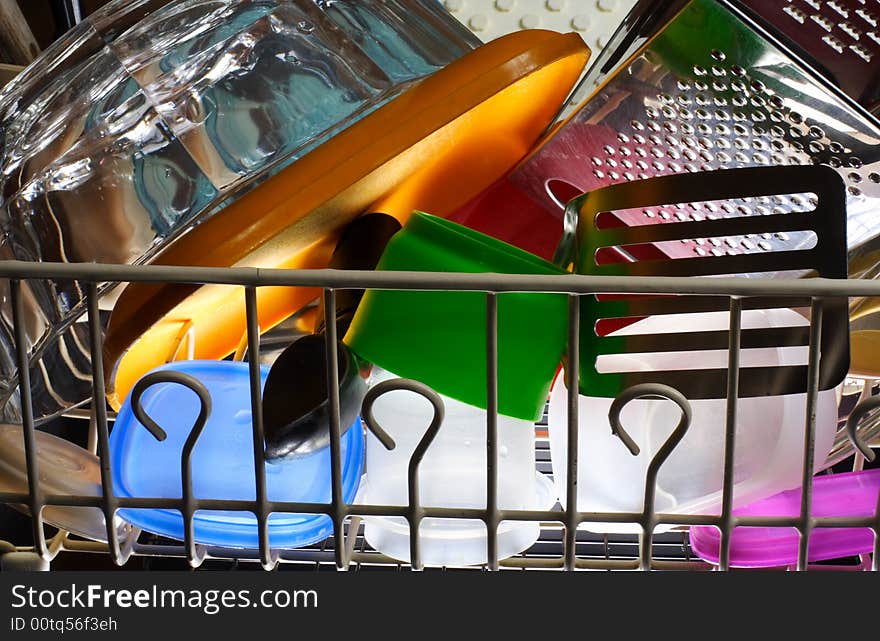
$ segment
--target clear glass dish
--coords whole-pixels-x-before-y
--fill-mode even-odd
[[[116,0],[85,20],[49,48],[0,93],[0,259],[71,262],[146,263],[178,235],[212,215],[229,202],[403,91],[407,86],[478,46],[481,42],[433,0],[185,0]],[[87,399],[90,395],[88,333],[82,318],[84,293],[74,283],[23,283],[35,417],[48,418]],[[8,281],[0,281],[0,404],[2,421],[21,421]],[[101,308],[112,309],[113,295],[104,295]]]

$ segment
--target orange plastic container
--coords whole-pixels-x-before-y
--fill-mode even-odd
[[[341,229],[365,211],[383,211],[405,221],[414,209],[424,209],[445,217],[509,171],[528,151],[550,123],[582,73],[591,52],[578,35],[534,30],[515,33],[487,44],[447,66],[311,152],[170,245],[153,264],[188,266],[284,268],[325,268]],[[104,346],[108,402],[117,409],[135,382],[154,367],[178,358],[219,359],[234,351],[246,330],[244,291],[238,287],[133,283],[122,292],[113,310]],[[312,288],[265,287],[257,290],[259,325],[264,332],[317,297],[320,292]]]

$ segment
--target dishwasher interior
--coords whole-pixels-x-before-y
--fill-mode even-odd
[[[875,208],[880,200],[880,125],[876,87],[880,1],[644,0],[407,0],[186,3],[116,1],[84,20],[77,3],[69,31],[0,93],[0,370],[0,568],[53,570],[502,571],[879,571],[880,565],[880,356]],[[284,417],[305,393],[324,399],[294,430]]]

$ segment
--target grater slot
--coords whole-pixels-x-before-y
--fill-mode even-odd
[[[613,381],[613,385],[626,389],[632,386],[663,381],[679,390],[687,390],[687,400],[699,400],[725,398],[727,382],[727,369],[705,369],[703,370],[677,370],[638,372],[625,372],[609,374],[596,374],[594,380],[603,379]],[[740,377],[739,398],[803,393],[807,376],[807,366],[780,366],[772,367],[740,368]],[[605,386],[600,383],[594,387],[582,388],[584,393],[595,393]],[[820,379],[820,389],[829,389],[835,387]]]
[[[782,213],[763,216],[737,216],[726,218],[696,221],[669,222],[658,225],[644,225],[624,227],[616,227],[611,230],[597,229],[598,242],[608,239],[608,245],[624,245],[651,242],[747,235],[752,234],[805,231],[810,230],[812,213]]]
[[[776,274],[791,271],[831,278],[847,277],[845,183],[833,169],[820,166],[769,166],[666,176],[603,187],[570,202],[566,210],[566,227],[577,232],[563,239],[556,256],[571,259],[580,274],[656,277],[682,276],[705,277]],[[580,384],[581,393],[613,396],[630,385],[655,382],[671,384],[689,399],[725,398],[727,366],[706,368],[710,350],[726,350],[731,340],[727,326],[688,331],[688,320],[676,325],[673,313],[727,312],[730,301],[712,296],[606,296],[586,296],[581,299]],[[726,210],[730,217],[621,227],[617,214],[621,211],[658,207],[660,203],[689,203],[728,200],[744,202],[798,193],[800,202],[809,204],[811,211],[769,213],[765,215],[736,215],[737,208]],[[792,242],[777,250],[758,253],[695,257],[636,258],[626,262],[599,263],[612,250],[625,250],[632,256],[647,256],[643,248],[696,239],[762,236],[774,234],[808,235],[810,246],[791,249]],[[849,365],[848,314],[846,300],[822,300],[820,389],[831,389],[842,381]],[[796,364],[800,357],[787,365],[741,366],[739,397],[805,393],[807,364]],[[741,349],[790,350],[809,347],[810,334],[807,326],[744,328],[741,334]],[[743,298],[742,307],[751,310],[810,307],[813,301],[802,298]],[[649,354],[688,354],[680,370],[652,369]],[[652,316],[665,316],[675,331],[626,330],[627,326]],[[615,363],[639,363],[639,371],[599,371],[599,357],[620,357]]]
[[[633,276],[714,276],[779,272],[781,261],[787,270],[808,271],[823,257],[815,248],[808,250],[778,251],[760,254],[744,254],[670,259],[666,260],[641,260],[626,264],[626,274]],[[619,275],[620,262],[611,265],[597,266],[593,273],[597,275]]]
[[[693,296],[627,297],[619,300],[626,300],[627,316],[640,317],[661,314],[671,314],[723,312],[729,311],[729,299],[720,297],[691,295]],[[811,301],[807,298],[784,298],[755,297],[742,300],[742,310],[770,309],[779,308],[809,308]],[[599,299],[600,303],[609,302],[604,295]],[[619,314],[614,318],[622,318]]]
[[[726,350],[729,345],[729,335],[727,331],[702,331],[698,332],[688,332],[685,341],[681,333],[672,333],[637,335],[626,334],[627,352],[643,354],[665,352],[713,350]],[[751,349],[785,347],[801,347],[809,345],[809,326],[742,330],[741,349]],[[597,338],[595,353],[601,355],[619,353],[619,337]]]
[[[752,274],[785,271],[816,271],[826,277],[846,277],[846,219],[845,188],[839,174],[824,166],[771,166],[718,170],[693,174],[678,174],[613,185],[590,192],[570,203],[566,210],[566,230],[556,254],[560,264],[577,259],[577,270],[583,273],[668,276]],[[668,204],[710,204],[725,216],[720,218],[623,226],[617,219],[619,213],[633,210],[650,211]],[[661,252],[658,243],[710,243],[723,248],[722,239],[737,240],[732,246],[740,245],[749,237],[787,239],[777,243],[757,241],[761,253],[673,257],[672,252]],[[766,215],[736,215],[754,210],[741,206],[717,207],[723,201],[753,202],[756,198],[800,203],[798,211],[786,213],[782,208],[773,209],[760,205]],[[623,267],[615,253],[622,251],[634,258]],[[652,253],[645,250],[650,243],[658,250]]]

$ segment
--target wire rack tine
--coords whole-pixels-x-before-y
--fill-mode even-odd
[[[620,414],[627,403],[639,398],[655,396],[667,399],[677,404],[681,411],[681,419],[670,435],[654,455],[647,467],[643,505],[643,512],[639,519],[642,531],[639,540],[639,565],[641,570],[646,571],[651,569],[653,531],[660,521],[654,508],[659,472],[662,466],[686,434],[690,426],[692,415],[692,409],[687,399],[673,387],[657,383],[645,383],[635,385],[625,390],[614,399],[609,410],[609,420],[613,434],[620,438],[634,456],[639,454],[639,449],[620,422]]]
[[[733,497],[735,450],[740,368],[742,319],[743,303],[741,297],[730,297],[728,367],[725,437],[722,481],[721,534],[719,557],[719,568],[723,571],[729,570],[730,549],[734,519],[732,514],[733,508]]]
[[[419,468],[426,453],[443,424],[444,418],[444,405],[439,395],[426,385],[415,381],[398,380],[401,389],[409,389],[424,396],[432,405],[434,410],[434,416],[425,433],[414,450],[408,466],[408,485],[410,536],[410,562],[412,567],[417,570],[423,570],[423,564],[421,560],[420,531],[421,522],[425,515],[425,509],[422,507],[420,497]]]
[[[568,302],[568,361],[566,365],[568,393],[567,458],[565,528],[564,551],[564,569],[571,571],[576,568],[576,551],[577,531],[580,524],[578,509],[577,484],[578,464],[579,395],[580,339],[580,296],[570,294]]]
[[[363,505],[357,507],[359,513],[380,516],[393,516],[395,512],[401,512],[408,522],[410,533],[410,566],[418,571],[422,569],[419,534],[420,524],[427,511],[421,506],[419,487],[419,467],[427,450],[436,436],[444,421],[445,408],[441,397],[428,386],[420,382],[408,379],[398,378],[381,382],[368,390],[363,400],[362,415],[364,423],[386,449],[394,449],[396,445],[392,437],[378,424],[373,413],[373,407],[376,400],[384,394],[392,391],[403,390],[419,394],[431,403],[434,413],[432,420],[410,457],[407,475],[408,502],[406,507]],[[456,514],[444,515],[440,518],[466,518]],[[479,510],[441,510],[455,513],[464,511],[475,512]],[[485,511],[482,511],[481,517],[485,518]],[[434,513],[439,510],[429,510]]]
[[[824,306],[821,298],[813,297],[811,305],[810,341],[808,361],[808,372],[802,486],[802,495],[799,530],[801,535],[798,553],[797,571],[807,571],[809,543],[813,526],[811,515],[813,480],[815,454],[816,408],[819,386],[820,364],[820,348],[822,336],[823,314]]]
[[[255,287],[245,287],[249,376],[251,404],[256,498],[258,506],[257,513],[260,560],[265,570],[272,570],[277,564],[277,558],[272,555],[268,521],[269,515],[264,450],[264,432],[262,406],[262,387],[259,352],[259,340],[260,332],[258,322],[257,291]]]
[[[132,388],[130,399],[132,410],[139,422],[159,441],[164,441],[167,437],[166,431],[150,417],[143,405],[143,396],[147,389],[154,385],[163,384],[178,384],[186,387],[196,394],[200,402],[200,411],[184,443],[181,458],[181,482],[182,498],[179,502],[173,499],[162,501],[181,511],[184,522],[184,543],[188,561],[192,567],[198,567],[204,559],[203,549],[195,544],[194,515],[199,508],[199,502],[193,495],[192,462],[192,454],[212,411],[211,397],[206,387],[196,378],[183,372],[171,370],[158,370],[143,376]],[[118,499],[116,504],[120,507],[130,503],[141,504],[145,501]]]
[[[103,337],[100,325],[97,287],[96,283],[87,283],[87,307],[90,341],[93,397],[92,397],[95,432],[97,437],[97,451],[100,463],[103,503],[102,510],[104,514],[109,552],[115,563],[121,567],[128,559],[121,549],[115,525],[115,516],[118,505],[113,488],[109,443],[109,434],[107,418],[107,407],[104,390],[105,384],[102,351]]]
[[[363,518],[354,515],[349,521],[348,526],[348,532],[345,543],[344,550],[344,561],[343,566],[345,569],[349,569],[353,559],[358,536],[359,529]]]
[[[336,291],[327,287],[323,292],[325,308],[327,311],[325,339],[326,343],[325,356],[325,371],[327,375],[327,397],[329,406],[331,473],[331,501],[334,537],[334,551],[337,568],[347,569],[344,551],[345,545],[344,520],[346,516],[346,507],[342,489],[341,458],[341,439],[338,356],[337,321],[335,312],[336,306]]]
[[[487,448],[486,453],[487,459],[486,498],[487,558],[489,570],[495,571],[499,569],[498,548],[498,530],[499,520],[498,497],[498,442],[498,304],[497,295],[493,293],[486,294],[487,341]]]
[[[23,300],[20,280],[11,280],[10,287],[17,361],[19,372],[19,383],[27,475],[29,492],[29,506],[32,517],[32,527],[35,550],[42,558],[48,560],[48,553],[42,519],[43,493],[40,485],[39,464],[37,453],[31,387],[27,337],[25,331],[26,324],[24,318]]]

